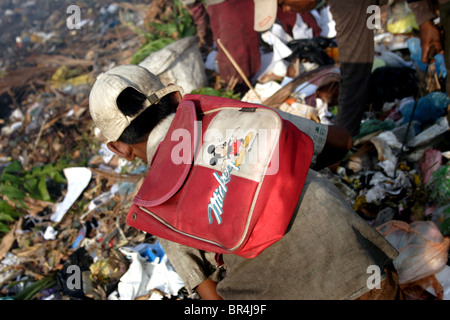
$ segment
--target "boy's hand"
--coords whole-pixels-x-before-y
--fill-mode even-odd
[[[207,279],[201,283],[197,286],[196,291],[203,300],[223,300],[223,298],[217,294],[216,287],[217,287],[217,283],[209,279]]]

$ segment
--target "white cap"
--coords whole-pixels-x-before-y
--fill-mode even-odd
[[[136,118],[146,109],[150,106],[159,102],[161,98],[170,93],[177,91],[182,92],[182,88],[175,85],[164,86],[159,78],[143,67],[135,65],[123,65],[114,68],[98,76],[91,90],[89,100],[89,105],[91,116],[95,124],[109,141],[117,141],[123,132],[135,118]],[[133,88],[147,97],[144,107],[139,113],[131,117],[123,114],[117,106],[117,99],[123,90],[130,87]]]

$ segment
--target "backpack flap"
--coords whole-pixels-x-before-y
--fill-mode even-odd
[[[140,206],[153,207],[162,204],[174,196],[179,191],[186,179],[192,166],[195,149],[197,144],[198,130],[196,113],[194,104],[188,102],[179,107],[174,118],[167,134],[154,157],[150,168],[141,188],[132,202]]]

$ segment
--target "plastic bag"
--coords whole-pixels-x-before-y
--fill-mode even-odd
[[[436,122],[439,118],[445,116],[447,111],[446,110],[450,103],[450,99],[446,93],[440,92],[432,92],[418,100],[415,112],[412,119],[417,121],[421,124],[426,122],[432,124]],[[404,124],[408,123],[412,115],[414,107],[414,101],[411,101],[403,106],[401,109],[401,113],[404,117],[403,122]]]
[[[430,148],[426,149],[422,158],[418,163],[422,177],[422,183],[427,184],[431,178],[432,174],[441,166],[443,161],[442,157],[442,153],[438,150]]]
[[[190,36],[176,41],[168,45],[162,49],[152,53],[138,64],[158,76],[162,82],[166,85],[171,83],[175,83],[183,88],[184,93],[189,93],[193,90],[201,88],[207,85],[207,79],[203,59],[198,46],[198,38],[194,36]]]
[[[132,300],[146,295],[156,288],[169,298],[178,294],[179,290],[185,286],[184,282],[176,272],[165,254],[157,261],[150,262],[147,257],[142,256],[137,249],[143,249],[141,248],[122,247],[119,249],[131,262],[128,271],[121,277],[118,286],[118,299],[123,300]],[[161,252],[157,254],[163,254]]]
[[[398,273],[400,285],[408,284],[413,282],[435,274],[442,270],[445,266],[447,262],[450,243],[450,238],[444,238],[435,223],[428,221],[417,221],[410,224],[402,221],[392,220],[376,228],[399,252],[399,256],[394,261],[394,265]]]
[[[400,2],[402,3],[397,3],[389,7],[389,10],[387,22],[387,31],[393,34],[404,33],[409,33],[414,30],[418,30],[419,28],[416,22],[414,15],[406,3]]]

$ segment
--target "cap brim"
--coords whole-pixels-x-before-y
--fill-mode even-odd
[[[254,6],[255,4],[254,13],[254,30],[258,32],[263,32],[269,30],[275,22],[277,13],[277,9],[278,5],[277,0],[254,0]]]

